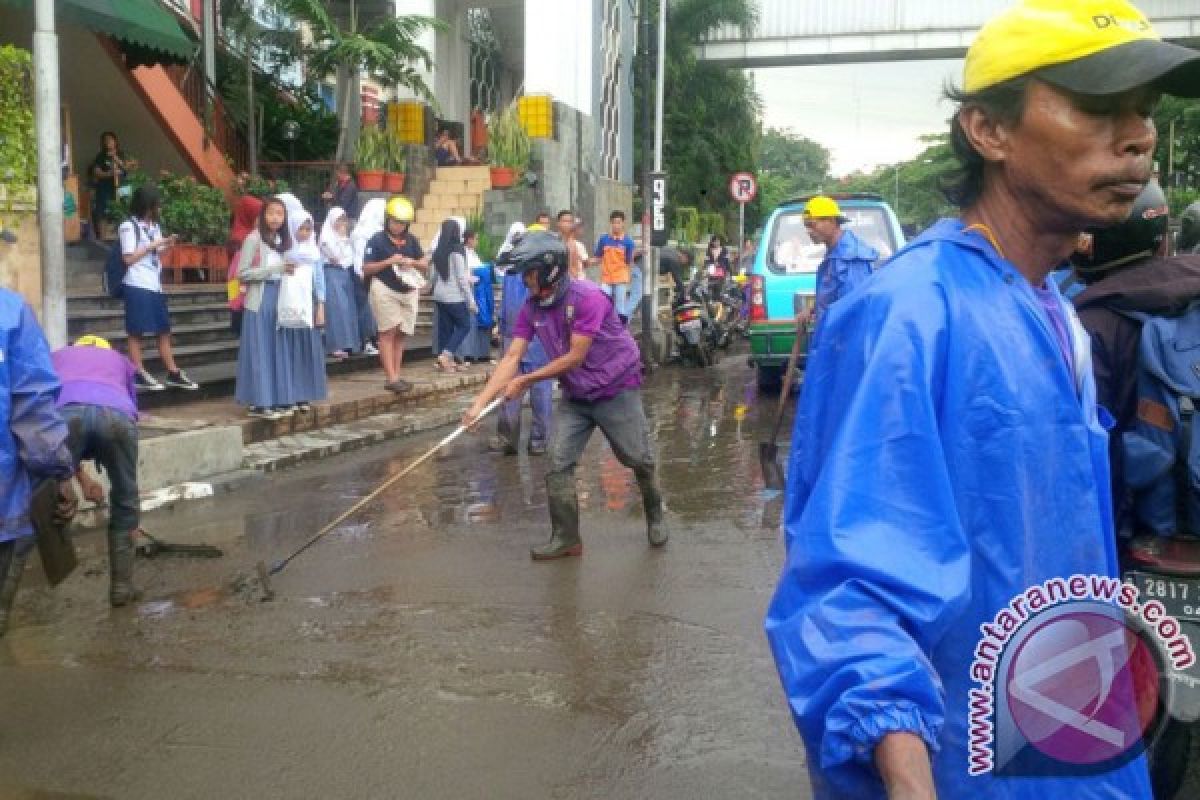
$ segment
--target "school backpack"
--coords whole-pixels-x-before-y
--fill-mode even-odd
[[[241,247],[231,258],[226,280],[227,304],[230,310],[238,313],[244,309],[246,289],[239,279]],[[260,248],[256,248],[252,266],[259,264]]]
[[[112,244],[106,258],[102,282],[105,293],[112,298],[119,299],[123,297],[123,282],[127,268],[125,263],[119,233],[117,240]],[[140,226],[135,222],[131,222],[135,233],[135,248],[140,240],[141,233]]]
[[[1124,434],[1121,443],[1124,457],[1125,477],[1134,495],[1134,514],[1140,528],[1161,536],[1180,534],[1200,535],[1200,446],[1196,414],[1200,399],[1200,304],[1198,300],[1177,316],[1153,316],[1131,312],[1123,312],[1142,323],[1137,366],[1137,412],[1132,429]]]

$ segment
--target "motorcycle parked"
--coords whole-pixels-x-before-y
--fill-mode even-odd
[[[673,317],[676,336],[681,357],[686,362],[691,362],[701,367],[713,366],[718,361],[718,349],[723,338],[728,338],[728,332],[724,325],[719,324],[712,314],[714,309],[708,290],[707,281],[702,278],[693,280],[688,284],[685,297],[678,300],[673,308]]]

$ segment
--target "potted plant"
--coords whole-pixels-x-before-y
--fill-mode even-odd
[[[160,177],[159,188],[162,201],[161,221],[165,233],[179,235],[180,243],[164,252],[164,267],[211,269],[222,271],[228,267],[224,244],[228,234],[230,208],[222,192],[218,189],[197,183],[194,178],[165,174]]]
[[[356,151],[357,181],[360,191],[382,191],[389,158],[386,136],[377,126],[369,125],[364,127],[360,135]]]
[[[517,105],[514,101],[503,111],[493,117],[488,126],[488,141],[491,166],[491,179],[492,187],[498,189],[512,187],[518,176],[528,168],[531,149],[530,140],[520,121]]]
[[[388,166],[384,181],[384,190],[391,193],[400,193],[404,191],[405,179],[406,155],[404,146],[397,136],[389,134],[384,134],[388,158]]]

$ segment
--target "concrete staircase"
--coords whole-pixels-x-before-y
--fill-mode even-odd
[[[416,213],[416,217],[412,230],[422,244],[426,246],[430,243],[445,219],[454,216],[465,217],[482,212],[484,192],[491,188],[490,170],[485,166],[462,166],[458,167],[437,167],[435,176]]]
[[[169,311],[172,323],[172,341],[176,362],[202,387],[199,392],[176,390],[139,393],[139,406],[143,409],[160,409],[202,398],[224,397],[233,394],[240,341],[231,328],[224,286],[200,285],[166,286]],[[122,352],[128,352],[122,301],[110,297],[93,284],[91,288],[71,290],[68,296],[68,335],[72,339],[87,333],[103,336]],[[416,334],[407,342],[406,359],[431,358],[432,302],[424,298],[420,307]],[[345,361],[326,361],[327,375],[339,375],[378,367],[378,357],[357,356]],[[166,372],[154,338],[143,337],[143,352],[147,369],[161,379]]]

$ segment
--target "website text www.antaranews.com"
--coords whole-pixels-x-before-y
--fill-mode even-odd
[[[1054,578],[1025,590],[997,613],[991,622],[980,625],[982,637],[975,650],[970,675],[977,686],[969,691],[969,774],[979,775],[992,771],[994,763],[992,744],[994,740],[995,683],[999,662],[1015,632],[1030,618],[1050,608],[1072,602],[1095,601],[1113,604],[1141,622],[1160,641],[1172,669],[1183,670],[1193,665],[1196,659],[1191,643],[1180,624],[1157,599],[1142,602],[1138,588],[1117,578],[1091,575],[1075,575],[1068,578]]]

